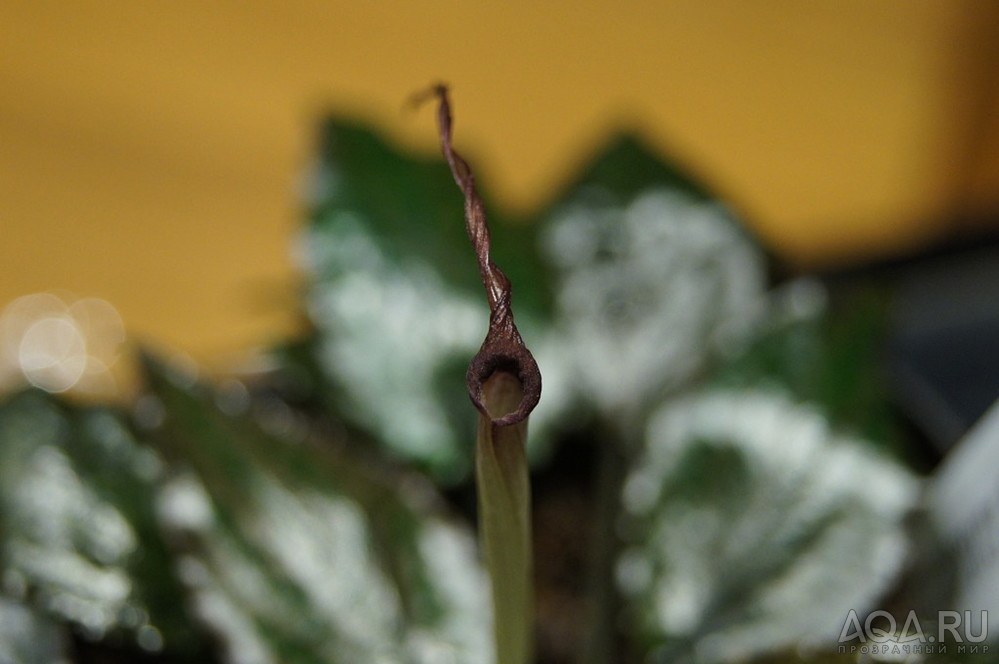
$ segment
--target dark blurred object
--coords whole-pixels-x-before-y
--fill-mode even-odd
[[[839,295],[870,287],[883,290],[891,304],[885,340],[887,374],[895,400],[905,414],[927,438],[938,456],[947,453],[999,397],[999,235],[950,242],[924,253],[825,276],[832,292]]]

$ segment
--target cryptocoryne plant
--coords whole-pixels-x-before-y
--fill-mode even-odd
[[[509,279],[490,258],[490,236],[483,204],[475,188],[474,176],[468,165],[452,146],[452,118],[446,85],[437,85],[432,90],[439,100],[438,123],[443,152],[455,180],[465,197],[465,220],[469,237],[476,255],[490,310],[488,333],[480,349],[471,361],[466,377],[469,395],[480,414],[477,435],[475,467],[478,494],[480,542],[492,589],[497,664],[524,664],[532,659],[532,604],[529,476],[525,448],[528,416],[540,399],[541,375],[536,362],[524,343],[514,323],[511,307],[511,285]]]

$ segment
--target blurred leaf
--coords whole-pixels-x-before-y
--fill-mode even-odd
[[[543,250],[554,272],[555,327],[537,352],[546,380],[546,397],[534,419],[561,418],[561,411],[577,409],[578,404],[596,408],[606,418],[631,420],[624,429],[640,421],[652,404],[696,378],[720,351],[750,333],[766,294],[768,265],[764,252],[727,209],[703,188],[651,153],[632,137],[626,136],[611,144],[543,217],[541,235]]]
[[[871,293],[865,293],[831,307],[827,306],[824,286],[814,280],[800,279],[786,285],[771,297],[771,315],[752,341],[721,366],[713,380],[716,385],[727,387],[750,387],[767,384],[780,388],[821,409],[833,426],[850,432],[901,457],[899,425],[880,371],[887,305],[883,298]]]
[[[648,147],[637,134],[623,133],[610,141],[572,180],[570,185],[551,207],[560,207],[579,195],[581,191],[588,191],[591,196],[604,198],[603,203],[623,205],[650,189],[669,189],[697,201],[704,202],[718,199],[709,189],[680,169],[677,165],[669,163]]]
[[[645,450],[629,474],[624,491],[626,510],[632,516],[630,546],[619,561],[618,575],[648,646],[660,654],[654,661],[728,662],[804,644],[826,643],[833,648],[849,610],[871,607],[900,569],[907,547],[901,521],[917,499],[917,479],[899,465],[872,452],[866,443],[834,434],[819,410],[792,401],[776,390],[747,389],[698,393],[660,408],[653,417]]]
[[[452,288],[480,299],[482,287],[465,228],[463,197],[442,157],[427,158],[401,152],[388,145],[368,129],[334,120],[326,124],[323,135],[319,163],[312,173],[310,201],[311,230],[306,239],[327,242],[338,238],[338,228],[346,216],[366,227],[389,263],[410,267],[414,262],[434,270]],[[518,307],[537,313],[545,297],[537,276],[542,270],[532,242],[533,229],[508,219],[489,205],[490,225],[499,229],[494,235],[492,253],[496,262],[506,264],[524,276],[517,291]],[[344,266],[339,257],[326,261],[318,260],[329,272],[338,273]],[[479,184],[480,193],[488,205],[490,193]]]
[[[558,436],[558,431],[578,434],[580,425],[596,438],[598,474],[593,493],[597,507],[586,581],[591,605],[580,650],[586,663],[613,662],[619,627],[614,572],[618,557],[619,501],[627,467],[641,448],[642,434],[650,413],[667,399],[691,389],[735,347],[750,339],[767,304],[768,258],[734,215],[705,189],[629,135],[611,143],[541,218],[539,231],[544,255],[551,267],[555,308],[554,325],[533,348],[545,379],[545,395],[532,417],[532,428]]]
[[[0,513],[4,591],[57,618],[70,622],[88,639],[118,638],[127,632],[133,644],[151,652],[165,649],[178,654],[194,655],[202,645],[183,608],[181,590],[172,574],[171,563],[157,528],[154,506],[155,484],[163,467],[158,457],[137,443],[119,415],[105,408],[74,408],[39,390],[16,394],[0,406]]]
[[[335,452],[310,439],[267,432],[249,417],[225,415],[201,387],[176,385],[157,363],[146,362],[153,395],[162,402],[166,416],[163,427],[150,434],[176,466],[160,502],[166,524],[184,543],[179,551],[181,576],[192,592],[198,614],[221,638],[230,662],[410,662],[489,661],[491,646],[484,574],[475,562],[474,542],[468,532],[440,518],[432,489],[414,478],[390,476],[339,451]],[[268,431],[302,430],[294,423],[271,421]]]
[[[0,664],[64,664],[68,661],[66,657],[65,636],[61,627],[55,621],[38,611],[0,596]]]
[[[467,239],[464,233],[463,200],[442,160],[428,160],[399,154],[366,129],[330,121],[326,126],[321,147],[321,162],[312,174],[312,233],[323,234],[318,237],[310,233],[309,240],[337,244],[342,226],[351,222],[365,228],[389,264],[403,264],[417,260],[439,272],[445,280],[470,295],[477,294],[475,265],[468,254]],[[321,276],[333,276],[351,267],[346,256],[330,256],[325,251],[314,258],[324,269]],[[345,249],[330,248],[335,252]]]

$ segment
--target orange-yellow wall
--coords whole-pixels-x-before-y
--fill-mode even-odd
[[[616,125],[636,126],[711,180],[753,219],[757,229],[779,252],[804,265],[887,253],[930,239],[949,212],[971,203],[987,207],[999,202],[996,84],[988,85],[996,60],[978,47],[995,43],[996,4],[937,0],[740,1],[528,2],[245,0],[238,2],[75,2],[7,0],[0,9],[0,306],[24,293],[59,288],[107,299],[120,310],[131,333],[183,349],[199,359],[219,364],[292,331],[295,276],[288,252],[298,221],[296,181],[310,154],[312,121],[326,107],[369,118],[409,145],[434,151],[432,116],[399,111],[408,93],[440,78],[453,84],[458,134],[486,185],[513,209],[538,205]]]

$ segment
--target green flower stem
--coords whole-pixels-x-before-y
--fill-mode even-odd
[[[532,552],[530,518],[530,490],[528,468],[524,447],[527,430],[527,419],[506,426],[495,424],[496,420],[517,409],[523,398],[523,389],[517,376],[498,370],[483,383],[483,402],[490,415],[480,415],[477,439],[476,461],[479,513],[479,533],[482,552],[491,582],[497,664],[526,664],[531,661],[533,646]]]

